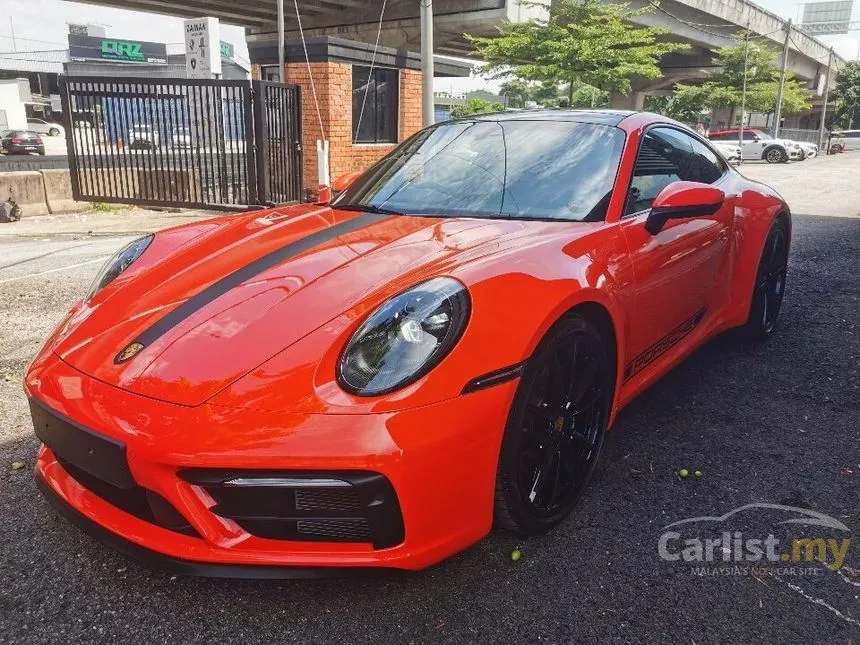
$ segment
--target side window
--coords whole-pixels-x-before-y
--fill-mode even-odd
[[[711,140],[720,141],[727,139],[726,135],[722,134],[713,134],[709,136],[710,141]]]
[[[745,129],[743,136],[743,140],[746,141],[754,141],[757,137],[756,133],[746,130]]]
[[[647,132],[641,143],[633,175],[626,213],[634,213],[650,208],[657,195],[668,185],[677,181],[693,181],[705,183],[714,183],[724,174],[724,168],[722,162],[707,146],[690,136],[676,129],[656,127]]]
[[[726,170],[725,162],[705,144],[700,141],[695,139],[691,139],[694,156],[695,157],[693,170],[696,178],[690,180],[710,184],[715,182],[722,177]]]

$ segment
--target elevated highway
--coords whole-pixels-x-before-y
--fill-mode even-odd
[[[629,97],[613,96],[615,106],[640,108],[646,94],[667,91],[676,81],[703,78],[712,67],[711,50],[732,43],[738,33],[748,27],[752,33],[781,48],[785,35],[786,24],[783,19],[747,0],[662,0],[653,12],[635,19],[640,24],[668,28],[674,38],[691,44],[690,51],[668,56],[661,62],[665,77],[654,82],[634,78],[634,91]],[[463,34],[492,35],[503,20],[522,21],[542,15],[549,10],[552,0],[539,0],[543,7],[524,7],[516,0],[433,0],[435,54],[469,57],[473,53]],[[93,4],[162,13],[180,17],[215,16],[228,23],[245,26],[252,62],[257,62],[254,52],[269,51],[277,36],[275,0],[82,0]],[[299,9],[306,37],[330,35],[371,43],[375,43],[382,2],[378,0],[299,0]],[[380,44],[399,49],[417,51],[420,47],[419,0],[388,0],[382,24]],[[790,43],[789,68],[812,88],[817,86],[827,67],[829,48],[816,38],[794,29]],[[285,27],[288,38],[298,36],[297,23],[292,1],[286,0]],[[658,4],[649,0],[631,0],[632,7]]]

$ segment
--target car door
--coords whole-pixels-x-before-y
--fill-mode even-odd
[[[39,133],[47,133],[47,124],[41,120],[35,119],[28,119],[28,126],[30,130]]]
[[[625,381],[642,371],[672,347],[693,341],[686,338],[694,329],[724,306],[728,295],[722,284],[727,273],[730,254],[729,243],[734,210],[734,196],[729,195],[715,214],[669,220],[655,236],[647,231],[645,225],[654,199],[663,188],[676,181],[695,181],[719,186],[727,184],[727,167],[708,145],[679,128],[661,125],[650,129],[643,135],[634,168],[627,205],[621,224],[633,264],[635,276],[634,312],[626,352]]]
[[[744,160],[758,160],[762,159],[764,149],[767,145],[767,142],[763,141],[755,132],[748,130],[744,130],[743,135],[743,156]]]

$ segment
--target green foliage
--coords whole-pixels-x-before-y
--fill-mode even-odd
[[[501,35],[494,37],[477,37],[465,35],[475,48],[475,56],[487,62],[486,73],[495,78],[510,76],[557,85],[561,83],[586,84],[605,91],[616,90],[627,93],[631,89],[630,80],[633,75],[656,79],[662,75],[658,64],[664,55],[689,48],[686,44],[657,40],[669,30],[631,25],[629,19],[653,11],[652,7],[632,10],[627,3],[605,3],[600,0],[554,0],[549,20],[532,20],[520,23],[505,22],[499,29]],[[523,2],[528,6],[536,6],[530,2]]]
[[[506,107],[499,103],[492,103],[480,98],[470,98],[466,104],[453,106],[451,110],[451,118],[460,118],[474,114],[505,111]]]
[[[677,84],[675,92],[667,103],[665,113],[679,120],[692,122],[698,114],[720,107],[740,107],[743,100],[743,91],[745,59],[747,55],[747,87],[746,106],[748,111],[768,114],[775,111],[779,82],[780,70],[777,64],[779,52],[755,40],[745,42],[745,35],[741,34],[734,45],[721,48],[714,53],[713,64],[721,70],[712,74],[709,80],[698,86]],[[789,72],[786,77],[782,102],[782,113],[787,114],[808,109],[812,103],[811,93]]]
[[[844,128],[860,127],[860,61],[853,61],[847,63],[840,69],[835,78],[836,84],[831,94],[837,105],[835,124]]]
[[[502,84],[500,88],[500,94],[508,99],[508,106],[512,108],[524,108],[530,96],[530,89],[527,83],[520,79],[513,79]]]
[[[559,93],[559,88],[556,82],[544,82],[530,86],[529,99],[543,107],[555,107],[558,105]]]
[[[575,84],[573,88],[568,88],[568,97],[569,107],[576,108],[600,108],[609,106],[609,92],[587,84]]]
[[[707,111],[706,105],[707,101],[707,90],[700,86],[677,84],[675,92],[670,97],[666,97],[663,113],[681,122],[690,123],[697,122],[701,114]]]

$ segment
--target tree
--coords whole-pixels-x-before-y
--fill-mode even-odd
[[[559,91],[558,83],[545,81],[530,87],[530,99],[542,107],[555,107],[558,105]]]
[[[834,123],[839,126],[849,129],[860,126],[860,61],[853,61],[845,64],[838,72],[835,79],[836,83],[831,95],[837,103],[836,117]]]
[[[568,106],[572,108],[599,108],[608,106],[609,102],[609,92],[587,84],[583,84],[575,85],[572,92],[567,88],[569,104]]]
[[[526,82],[520,79],[513,79],[502,84],[500,88],[500,94],[508,99],[508,106],[514,108],[524,108],[529,98],[529,88]]]
[[[730,122],[734,122],[734,110],[743,103],[744,72],[746,68],[747,91],[746,106],[749,111],[770,114],[775,111],[779,82],[780,71],[776,62],[780,53],[756,40],[746,41],[746,34],[740,34],[735,44],[718,49],[715,53],[713,63],[720,71],[710,75],[709,80],[698,86],[677,84],[675,92],[666,105],[667,114],[679,120],[691,122],[701,112],[720,107],[732,107]],[[782,101],[782,113],[786,114],[807,109],[811,106],[811,94],[799,81],[795,81],[790,71],[786,76]]]
[[[605,3],[600,0],[554,0],[548,20],[534,19],[519,23],[504,22],[499,29],[499,37],[483,37],[465,36],[474,46],[476,56],[486,61],[485,72],[494,78],[513,76],[523,79],[553,84],[569,83],[568,103],[572,104],[576,85],[586,84],[605,91],[616,90],[627,94],[631,89],[630,77],[659,78],[662,74],[658,63],[667,54],[689,48],[686,44],[658,40],[669,30],[647,27],[638,27],[628,22],[633,18],[653,11],[653,7],[632,10],[627,3]],[[545,5],[526,1],[524,6],[541,7]]]
[[[451,108],[451,118],[460,118],[474,114],[482,113],[499,112],[505,110],[505,106],[499,103],[492,103],[480,98],[470,98],[465,105],[456,105]]]

